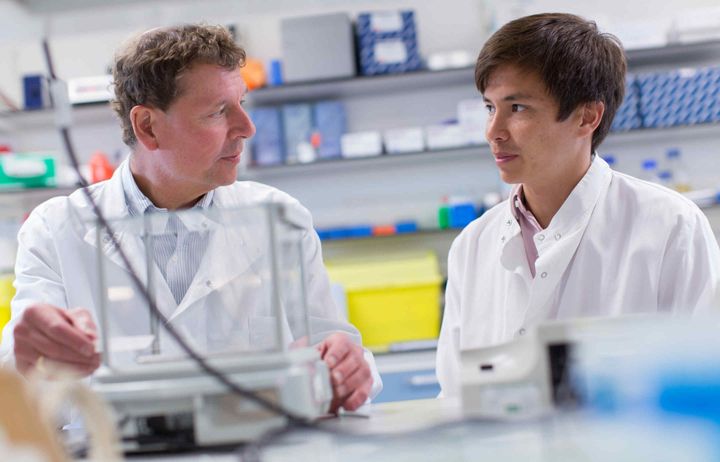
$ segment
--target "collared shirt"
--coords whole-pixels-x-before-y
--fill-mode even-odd
[[[535,235],[543,229],[533,214],[524,204],[524,195],[521,183],[513,187],[510,197],[511,211],[520,226],[522,238],[531,275],[535,278],[536,272],[535,263],[538,257],[538,251],[534,241]]]
[[[162,232],[154,236],[151,243],[156,264],[168,285],[176,302],[180,304],[195,276],[208,244],[208,233],[196,230],[174,213],[169,213],[168,209],[156,207],[139,189],[127,162],[121,167],[122,183],[130,216],[139,216],[150,213],[167,215],[167,221]],[[212,204],[214,193],[213,189],[200,199],[193,207],[207,210]]]

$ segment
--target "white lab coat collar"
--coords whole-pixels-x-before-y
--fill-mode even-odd
[[[594,156],[589,169],[570,194],[544,231],[548,235],[567,235],[586,226],[592,211],[601,195],[609,186],[611,178],[611,169],[605,161],[598,156]],[[516,238],[520,238],[520,227],[514,214],[512,200],[508,199],[503,218],[504,225],[500,231],[500,242],[504,249]],[[542,242],[537,248],[540,255],[544,246]]]

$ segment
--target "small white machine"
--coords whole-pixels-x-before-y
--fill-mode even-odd
[[[288,419],[236,394],[200,368],[160,324],[167,320],[189,346],[234,384],[259,395],[301,418],[314,419],[326,411],[333,396],[327,369],[315,348],[306,298],[302,237],[307,228],[296,225],[300,221],[279,204],[261,204],[234,210],[197,210],[133,217],[111,223],[117,244],[124,250],[166,320],[153,316],[144,297],[135,288],[112,239],[99,227],[85,237],[97,243],[100,281],[99,310],[103,366],[93,378],[93,388],[109,401],[116,414],[125,451],[153,451],[254,441],[271,429],[283,426]],[[172,285],[171,271],[194,271],[194,278],[184,294]]]
[[[606,364],[612,364],[623,358],[631,357],[647,346],[650,336],[662,336],[663,326],[668,326],[669,320],[639,316],[618,318],[586,319],[553,322],[530,329],[523,335],[508,343],[490,347],[463,351],[461,355],[462,402],[464,414],[469,417],[509,419],[524,419],[541,417],[559,409],[571,409],[579,407],[582,403],[584,394],[584,380],[579,351],[583,354],[592,350],[595,359],[599,358]]]

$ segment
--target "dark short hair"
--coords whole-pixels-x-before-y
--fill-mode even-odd
[[[590,102],[603,102],[605,107],[604,115],[592,138],[592,151],[596,149],[606,137],[618,108],[622,102],[625,90],[626,59],[621,42],[612,35],[599,32],[595,23],[574,15],[558,13],[545,13],[523,17],[507,23],[491,36],[480,51],[475,70],[475,79],[478,90],[483,93],[490,75],[498,66],[510,64],[538,74],[550,94],[559,104],[558,121],[564,121],[579,105]]]
[[[222,26],[188,24],[184,25],[150,30],[138,36],[116,55],[113,70],[113,76],[115,97],[111,105],[121,121],[123,133],[123,142],[133,148],[137,142],[130,119],[130,110],[137,105],[145,105],[165,111],[179,95],[178,80],[193,64],[215,64],[231,71],[244,65],[246,55],[244,50],[235,43],[230,33]]]

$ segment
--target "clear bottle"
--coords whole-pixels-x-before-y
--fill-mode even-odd
[[[658,165],[655,159],[649,158],[651,159],[645,159],[642,163],[642,172],[641,179],[651,182],[660,184],[661,182],[658,173]]]
[[[679,192],[686,192],[691,190],[690,178],[681,155],[681,150],[678,148],[669,148],[666,152],[666,163],[668,170],[672,172],[673,181],[671,187]]]

